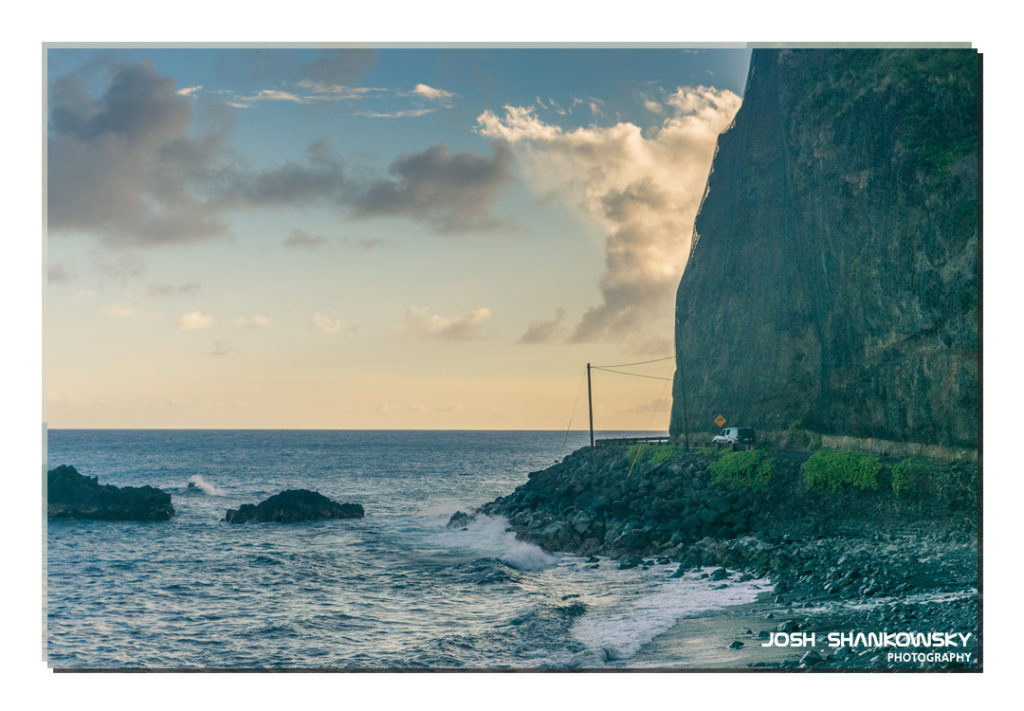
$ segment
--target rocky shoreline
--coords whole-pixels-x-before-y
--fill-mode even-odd
[[[517,537],[551,551],[565,551],[593,557],[593,565],[614,564],[621,568],[677,562],[676,576],[697,568],[719,567],[723,585],[731,579],[769,578],[774,590],[763,603],[764,625],[746,629],[732,641],[742,647],[777,631],[826,630],[970,632],[969,659],[977,661],[979,621],[976,464],[958,462],[933,468],[924,484],[898,496],[891,483],[896,462],[884,462],[875,489],[813,490],[806,485],[802,468],[810,453],[764,452],[773,473],[763,488],[716,480],[711,465],[722,455],[708,450],[686,452],[653,446],[647,453],[613,447],[579,449],[551,468],[529,474],[529,481],[510,494],[483,505],[475,514],[504,516]],[[811,650],[782,661],[759,663],[787,668],[867,668],[980,669],[975,661],[963,665],[891,662],[884,644],[864,649]],[[470,515],[453,515],[452,526],[466,525]],[[930,650],[913,648],[896,651],[916,653]]]

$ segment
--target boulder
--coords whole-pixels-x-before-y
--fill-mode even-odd
[[[249,521],[289,523],[308,520],[362,518],[365,513],[361,505],[353,503],[340,504],[317,492],[301,489],[285,491],[270,497],[256,505],[244,504],[238,509],[227,509],[224,520],[231,523],[244,523]]]
[[[133,487],[127,486],[100,485],[97,478],[81,475],[73,466],[63,465],[47,472],[47,517],[59,518],[70,517],[103,520],[161,521],[170,519],[175,513],[169,494],[152,486]]]
[[[461,529],[466,527],[475,520],[475,516],[457,510],[450,518],[445,527],[450,529],[457,528]]]

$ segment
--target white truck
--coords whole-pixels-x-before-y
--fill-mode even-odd
[[[714,436],[712,442],[716,447],[720,449],[728,447],[734,450],[753,449],[755,444],[755,436],[753,428],[743,427],[725,427],[719,434]]]

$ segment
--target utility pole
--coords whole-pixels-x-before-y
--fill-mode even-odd
[[[591,377],[591,365],[588,361],[587,366],[588,400],[590,436],[590,445],[593,449],[594,445],[593,414],[592,400]]]

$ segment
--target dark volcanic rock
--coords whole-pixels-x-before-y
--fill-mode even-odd
[[[474,515],[467,514],[461,511],[456,511],[450,518],[445,528],[464,528],[476,519]]]
[[[157,521],[170,519],[175,514],[169,494],[152,486],[134,487],[118,487],[111,485],[100,485],[96,477],[88,477],[81,474],[72,466],[62,465],[47,472],[47,512],[49,517],[71,517],[104,520],[124,520]]]
[[[815,432],[973,447],[978,444],[978,365],[978,53],[974,50],[901,49],[871,50],[754,49],[742,105],[731,129],[722,135],[695,228],[690,255],[677,292],[676,327],[677,362],[670,433],[683,433],[684,389],[689,431],[706,430],[711,413],[721,412],[730,422],[779,431],[796,419]]]
[[[363,518],[364,512],[362,505],[351,503],[340,504],[316,492],[301,489],[285,491],[270,497],[257,505],[244,504],[238,509],[227,509],[224,520],[231,523],[243,523],[254,520],[260,522],[294,522],[319,519],[334,519]]]

